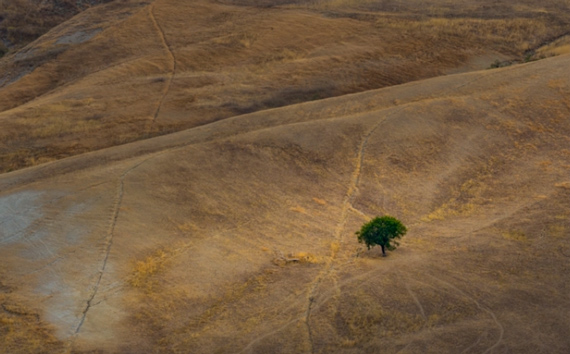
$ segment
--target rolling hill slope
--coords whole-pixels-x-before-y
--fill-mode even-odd
[[[290,1],[278,2],[256,1],[195,1],[159,0],[154,2],[129,0],[113,2],[91,8],[57,27],[24,48],[0,59],[0,173],[206,124],[242,114],[335,96],[375,89],[454,72],[487,68],[495,61],[530,58],[529,51],[566,33],[570,27],[570,4],[556,0],[518,3],[491,0],[450,2],[438,0],[397,2]]]
[[[157,353],[218,352],[245,353],[435,353],[452,352],[475,353],[565,353],[570,344],[569,259],[570,211],[570,55],[507,68],[440,77],[387,88],[234,117],[172,134],[73,157],[0,176],[0,321],[3,325],[0,352],[29,352],[42,347],[46,352]],[[399,217],[409,228],[400,248],[382,259],[377,250],[366,251],[356,241],[354,233],[367,218],[386,213]]]

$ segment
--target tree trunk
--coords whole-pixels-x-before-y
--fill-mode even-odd
[[[385,257],[386,257],[385,248],[385,246],[383,245],[381,245],[382,252],[382,256]]]

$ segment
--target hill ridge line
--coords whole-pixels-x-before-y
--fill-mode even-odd
[[[13,186],[25,184],[27,180],[35,180],[56,173],[61,175],[75,171],[82,170],[108,162],[115,162],[157,153],[186,146],[225,139],[256,131],[302,123],[306,123],[332,119],[342,119],[417,104],[427,100],[444,99],[443,95],[452,92],[492,75],[495,77],[501,73],[513,70],[523,70],[528,65],[518,65],[495,70],[481,77],[485,71],[464,73],[437,77],[369,91],[325,99],[317,102],[308,102],[235,116],[164,135],[106,148],[14,171],[0,175],[0,184],[3,190],[10,190]],[[293,114],[288,115],[290,120],[284,123],[282,117],[266,119],[269,113],[284,112],[310,106],[319,106],[326,100],[336,100],[336,105],[343,105],[344,101],[357,95],[382,97],[383,91],[397,90],[410,86],[422,86],[424,82],[443,80],[444,85],[449,79],[462,78],[471,78],[466,82],[462,81],[460,85],[453,87],[429,92],[429,97],[421,92],[413,96],[411,101],[391,106],[384,106],[369,110],[362,109],[356,112],[344,112],[340,114],[328,113],[326,109],[320,111],[325,113],[326,117],[316,119],[310,116],[303,117],[299,120],[292,119]],[[251,122],[259,122],[260,126],[249,128],[243,128],[242,122],[247,119]],[[538,65],[542,62],[558,59],[552,58],[526,64],[531,65]],[[21,178],[32,173],[37,178]],[[564,55],[557,58],[568,60],[570,55]],[[212,128],[220,126],[222,131],[212,131]],[[462,92],[460,96],[468,95],[468,92]],[[205,132],[199,130],[211,130]],[[81,166],[76,162],[82,162]]]

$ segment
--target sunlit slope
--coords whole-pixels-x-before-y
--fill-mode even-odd
[[[471,352],[564,353],[570,344],[566,331],[569,327],[570,133],[570,79],[567,75],[569,55],[515,67],[432,79],[400,86],[246,115],[165,136],[71,158],[3,175],[0,179],[1,322],[12,331],[2,332],[4,351],[39,346],[55,353],[67,348],[76,352],[99,350],[104,353],[201,352],[253,353],[408,352],[414,353]],[[355,231],[372,216],[386,213],[398,217],[410,228],[399,249],[382,258],[377,250],[367,251],[356,242]]]
[[[154,2],[118,1],[90,9],[59,26],[25,48],[0,59],[0,173],[200,125],[246,113],[394,85],[457,71],[486,68],[496,60],[523,59],[527,51],[568,32],[570,13],[567,2],[549,1],[524,6],[487,0],[444,3],[438,0],[400,4],[359,2],[238,2],[159,0]]]

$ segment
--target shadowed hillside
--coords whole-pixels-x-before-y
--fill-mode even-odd
[[[6,53],[9,49],[15,50],[22,47],[32,41],[36,39],[54,27],[64,22],[78,13],[92,6],[102,3],[108,2],[110,0],[81,0],[77,1],[65,0],[49,0],[45,1],[37,0],[2,0],[0,3],[0,57]]]
[[[87,154],[0,176],[0,298],[1,352],[28,352],[40,346],[49,352],[149,353],[360,353],[364,352],[403,353],[565,353],[570,345],[569,259],[570,202],[570,78],[567,74],[569,55],[506,68],[430,79],[389,88],[239,116],[173,134]],[[410,228],[399,249],[382,258],[378,250],[364,251],[353,233],[370,217],[386,213],[398,217]]]
[[[497,61],[500,65],[532,58],[533,50],[569,32],[570,10],[566,1],[534,2],[486,1],[276,1],[198,1],[158,0],[152,3],[145,1],[119,1],[91,8],[52,30],[26,47],[3,58],[0,63],[0,173],[70,156],[202,125],[247,113],[394,85],[443,74],[487,68]]]

